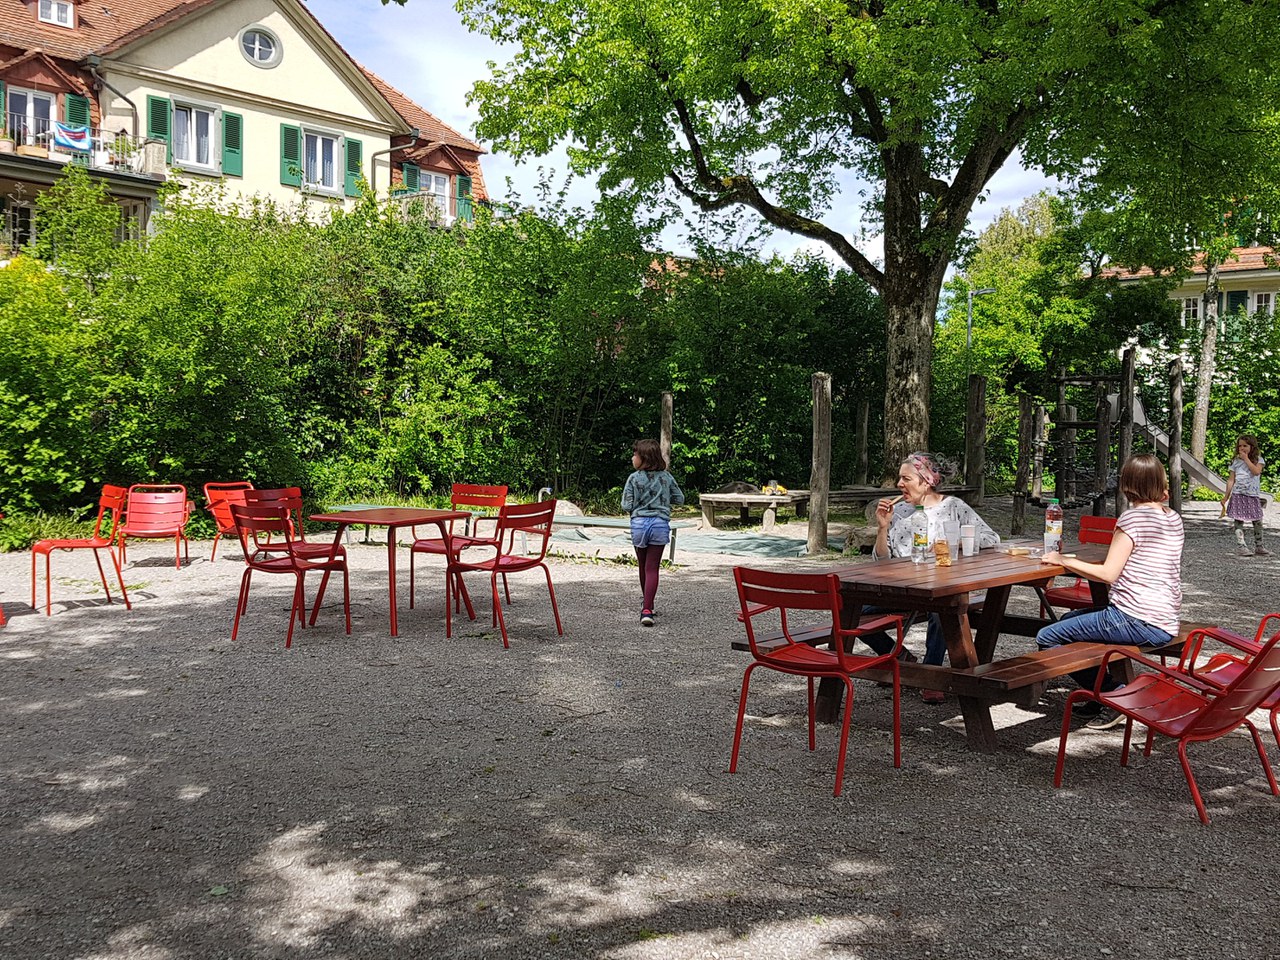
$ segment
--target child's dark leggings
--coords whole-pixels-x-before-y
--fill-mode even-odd
[[[642,611],[653,612],[659,577],[659,570],[662,556],[665,546],[661,544],[635,548],[638,561],[640,586],[643,594],[643,602]]]

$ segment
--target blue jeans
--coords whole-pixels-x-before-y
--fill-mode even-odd
[[[1035,637],[1039,650],[1076,642],[1093,642],[1154,647],[1169,643],[1174,636],[1110,605],[1101,610],[1078,610],[1065,614],[1058,622],[1042,628]],[[1070,675],[1083,687],[1092,689],[1097,677],[1097,669],[1087,669]],[[1109,677],[1104,680],[1102,690],[1107,691],[1115,689],[1119,684]]]
[[[947,653],[946,644],[938,614],[933,613],[928,616],[924,664],[942,665]],[[858,638],[878,654],[885,654],[891,651],[896,639],[886,632],[881,631],[865,635]],[[871,615],[879,613],[904,613],[894,608],[866,605],[861,608],[864,615]]]

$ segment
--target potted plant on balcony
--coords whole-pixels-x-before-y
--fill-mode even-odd
[[[0,154],[13,154],[15,151],[15,143],[13,138],[7,130],[0,130]]]

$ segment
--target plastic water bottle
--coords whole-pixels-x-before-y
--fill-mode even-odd
[[[1045,515],[1044,546],[1044,553],[1059,552],[1062,546],[1063,522],[1063,511],[1058,499],[1051,499],[1048,504]]]
[[[911,519],[912,545],[912,562],[918,564],[926,562],[929,556],[928,534],[929,530],[929,521],[923,505],[918,505]]]

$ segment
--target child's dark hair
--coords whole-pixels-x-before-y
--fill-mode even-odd
[[[1164,466],[1154,454],[1139,454],[1129,458],[1122,467],[1119,480],[1120,490],[1131,503],[1161,503],[1168,497],[1168,479]]]
[[[640,439],[633,442],[633,453],[639,456],[641,463],[639,468],[648,471],[661,471],[667,468],[666,462],[662,455],[661,448],[657,440],[649,439]]]
[[[1247,456],[1250,462],[1255,464],[1258,463],[1260,455],[1260,448],[1257,439],[1252,435],[1240,435],[1237,440],[1237,446],[1242,442],[1248,444],[1249,448]]]

